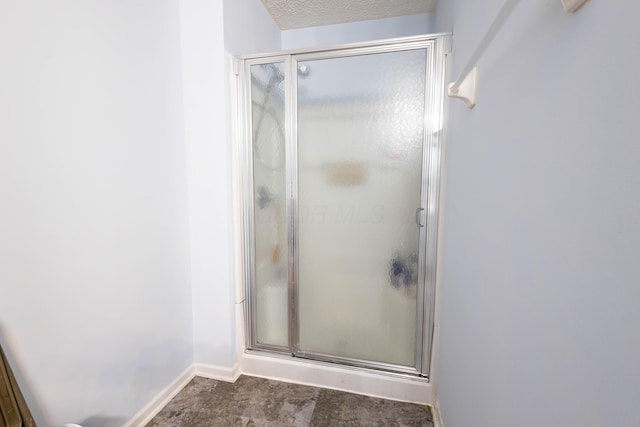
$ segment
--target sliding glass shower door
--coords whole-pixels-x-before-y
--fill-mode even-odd
[[[438,37],[379,45],[246,59],[244,70],[250,81],[246,86],[248,124],[246,158],[251,177],[246,186],[248,195],[245,218],[247,275],[249,279],[248,348],[290,353],[298,357],[428,376],[432,323],[442,98],[443,88],[443,54],[446,40]]]

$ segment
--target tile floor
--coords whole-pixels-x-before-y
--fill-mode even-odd
[[[418,426],[433,427],[430,409],[422,405],[392,401],[314,387],[286,383],[246,376],[241,376],[234,384],[196,377],[149,423],[146,427],[278,426],[398,426]]]

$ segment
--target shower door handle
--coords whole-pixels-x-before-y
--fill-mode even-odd
[[[420,227],[424,227],[423,223],[422,225],[421,222],[421,212],[424,211],[424,208],[417,208],[415,214],[415,221],[417,226]]]

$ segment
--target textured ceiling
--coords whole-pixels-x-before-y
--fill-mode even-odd
[[[262,0],[278,26],[283,30],[367,20],[431,12],[435,11],[436,0]]]

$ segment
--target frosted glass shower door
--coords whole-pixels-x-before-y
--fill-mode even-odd
[[[255,313],[255,343],[267,348],[288,347],[287,269],[286,200],[285,127],[285,67],[283,62],[254,64],[250,67],[251,89],[251,152],[253,184],[254,277],[255,297],[252,302]]]
[[[421,306],[422,284],[420,278],[421,236],[424,213],[422,209],[423,161],[427,60],[427,48],[401,51],[298,61],[297,96],[298,273],[297,280],[299,354],[303,356],[343,360],[368,361],[410,367],[416,367]]]

